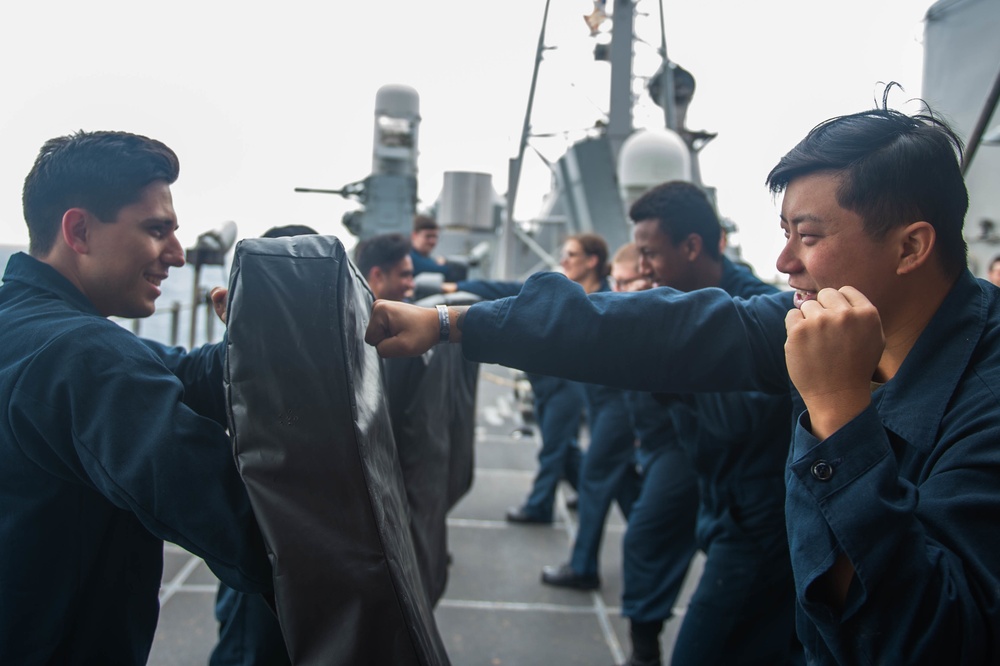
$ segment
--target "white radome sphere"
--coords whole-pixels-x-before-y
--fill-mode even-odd
[[[673,180],[691,181],[691,158],[688,148],[681,137],[675,132],[666,128],[651,130],[636,130],[623,143],[619,152],[618,169],[619,183],[622,197],[628,207],[647,190],[656,185]]]

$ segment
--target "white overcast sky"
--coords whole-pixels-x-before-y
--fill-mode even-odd
[[[20,187],[38,149],[47,138],[80,129],[119,129],[150,135],[170,145],[181,156],[181,177],[172,190],[185,246],[200,233],[227,220],[236,220],[241,237],[251,237],[276,224],[307,223],[323,233],[341,233],[340,216],[355,205],[336,196],[294,193],[296,185],[334,189],[367,176],[371,169],[374,97],[382,84],[409,84],[420,93],[419,192],[423,206],[437,199],[445,170],[491,172],[496,191],[506,191],[507,160],[516,154],[545,1],[540,0],[488,3],[465,0],[247,3],[181,0],[157,5],[120,0],[6,2],[0,20],[0,245],[28,242],[20,207]],[[897,80],[906,90],[891,97],[896,107],[919,95],[921,86],[923,18],[931,0],[757,0],[663,0],[669,56],[694,74],[698,85],[686,126],[720,134],[701,154],[703,182],[717,188],[720,212],[738,223],[744,255],[768,278],[781,242],[774,205],[762,182],[774,162],[821,119],[873,106],[881,81]],[[548,45],[535,104],[536,132],[572,132],[534,144],[553,161],[607,110],[607,64],[592,61],[593,42],[581,17],[592,10],[592,0],[551,0]],[[637,33],[649,43],[636,44],[636,75],[645,76],[655,71],[659,36],[659,0],[641,0],[637,6]],[[549,185],[539,161],[522,182],[518,219],[531,216]],[[662,124],[662,113],[648,102],[638,104],[637,125]]]

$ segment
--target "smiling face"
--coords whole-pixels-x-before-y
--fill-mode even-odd
[[[639,268],[640,273],[652,281],[653,287],[666,286],[688,292],[699,287],[693,274],[692,262],[701,252],[693,251],[690,243],[682,242],[675,245],[668,234],[663,231],[656,219],[636,221],[634,232],[634,240],[640,255]]]
[[[372,268],[368,279],[375,298],[396,301],[401,301],[412,296],[414,291],[414,274],[412,258],[407,254],[402,259],[385,270],[377,266]]]
[[[79,266],[79,286],[101,315],[137,318],[149,316],[155,311],[155,301],[160,295],[160,284],[167,278],[170,267],[184,266],[184,252],[176,236],[177,221],[169,187],[164,181],[156,181],[143,188],[139,200],[120,209],[112,222],[101,221],[88,211],[84,211],[86,230],[86,252],[81,256]]]
[[[837,201],[836,193],[842,179],[832,172],[818,172],[796,178],[787,185],[782,202],[781,225],[787,240],[776,264],[778,270],[788,275],[788,285],[795,290],[794,305],[799,308],[804,301],[815,299],[818,291],[827,287],[837,289],[847,285],[856,288],[870,300],[884,317],[891,308],[899,257],[896,233],[892,230],[881,240],[875,239],[864,230],[862,217],[841,207]]]

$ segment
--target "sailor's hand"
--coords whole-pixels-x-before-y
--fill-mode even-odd
[[[436,308],[422,307],[395,301],[376,300],[373,306],[371,317],[364,340],[369,344],[376,347],[380,356],[389,357],[416,356],[424,353],[440,340],[440,329],[439,316]]]
[[[223,324],[227,324],[227,310],[226,312],[228,293],[228,289],[221,287],[215,287],[210,290],[209,295],[214,311]]]
[[[867,408],[870,402],[872,380],[885,346],[885,342],[878,311],[866,297],[853,287],[844,287],[838,290],[827,288],[818,292],[816,300],[805,301],[799,309],[789,310],[785,320],[787,335],[785,346],[786,361],[789,377],[802,397],[808,411],[813,435],[822,440],[831,435]]]

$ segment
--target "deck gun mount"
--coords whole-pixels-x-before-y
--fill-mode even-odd
[[[407,85],[389,84],[378,88],[375,105],[372,173],[363,180],[351,183],[338,190],[303,188],[294,188],[298,192],[313,192],[335,194],[360,202],[362,207],[343,214],[342,225],[360,240],[387,233],[399,233],[409,236],[418,205],[417,186],[418,132],[420,123],[419,96],[415,89]],[[450,280],[462,279],[466,276],[488,275],[490,242],[495,239],[503,202],[493,189],[491,176],[485,173],[450,171],[444,173],[442,191],[434,204],[420,211],[434,216],[442,231],[436,255],[445,257],[449,266],[454,267]]]
[[[417,169],[419,116],[419,96],[416,90],[406,85],[389,84],[381,87],[376,93],[374,127],[372,173],[363,180],[351,183],[338,190],[295,188],[296,192],[314,192],[336,194],[361,202],[363,208],[345,213],[342,220],[344,226],[353,234],[362,240],[381,234],[395,232],[409,234],[417,202]]]

